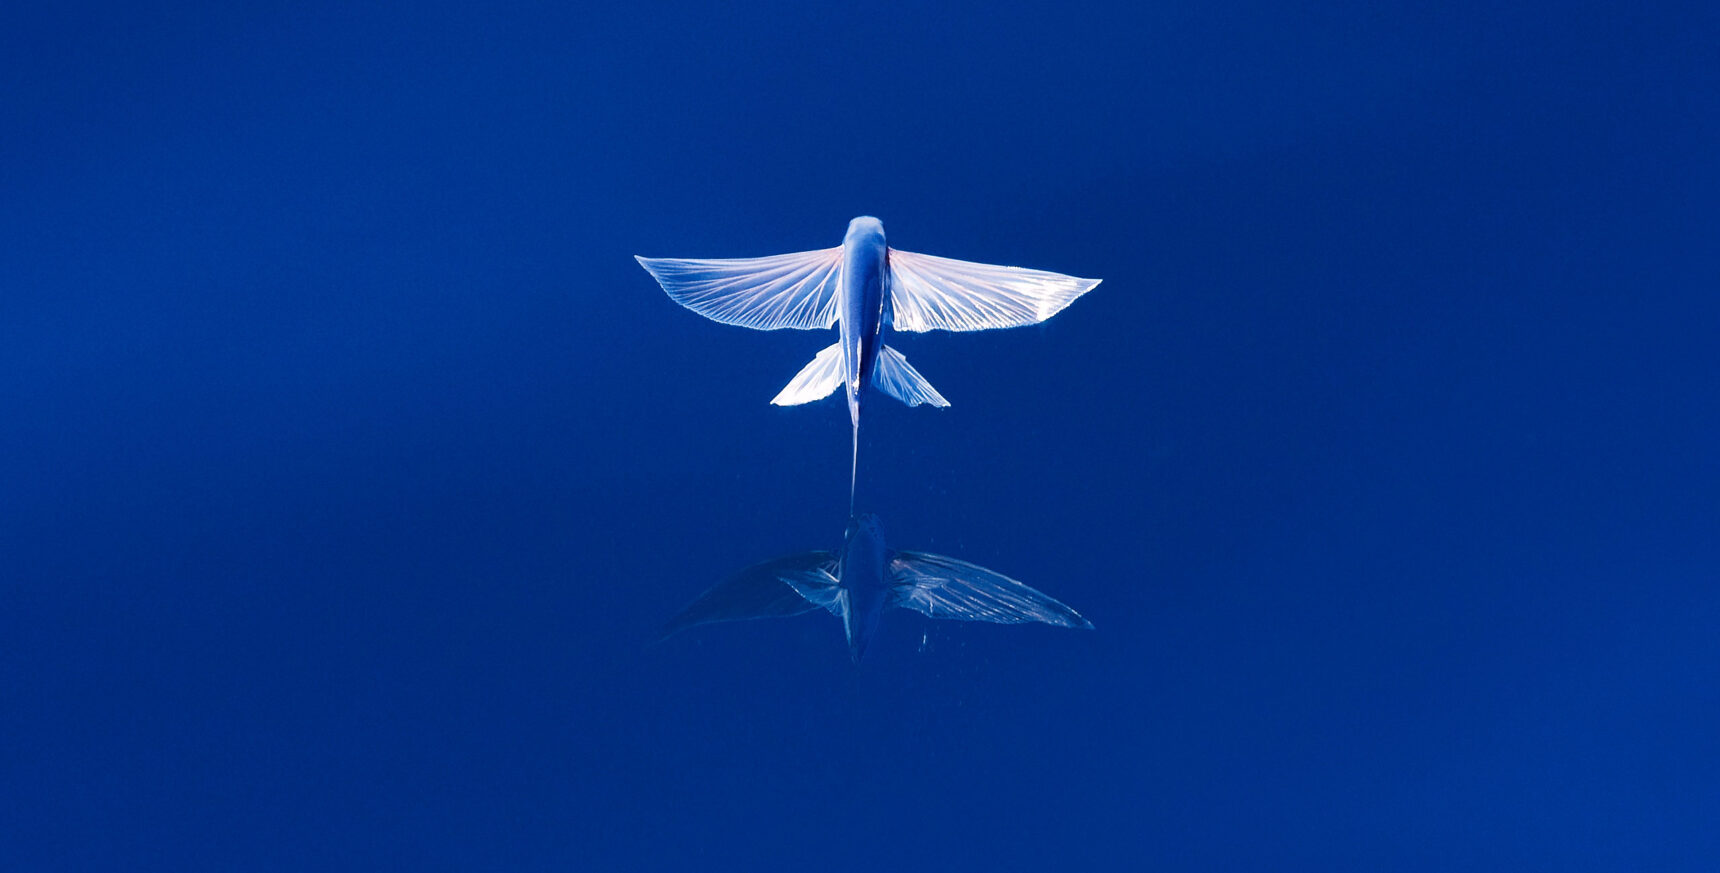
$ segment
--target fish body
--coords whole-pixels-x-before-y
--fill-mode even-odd
[[[887,249],[883,224],[875,218],[864,215],[851,221],[842,245],[842,267],[839,276],[840,313],[839,330],[843,361],[843,377],[853,428],[858,428],[863,389],[871,383],[877,365],[882,337],[887,274]]]
[[[888,579],[890,555],[885,543],[881,526],[875,515],[862,515],[850,520],[838,558],[838,584],[846,598],[846,607],[840,613],[852,657],[856,662],[862,657],[875,634],[890,595]]]

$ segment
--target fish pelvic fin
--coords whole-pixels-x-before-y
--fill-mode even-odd
[[[910,406],[928,404],[937,407],[948,407],[949,403],[928,381],[911,366],[900,352],[885,344],[880,352],[873,378],[874,387]]]
[[[799,405],[815,401],[831,395],[842,382],[843,359],[841,345],[834,343],[817,354],[770,402],[775,405],[784,406]]]

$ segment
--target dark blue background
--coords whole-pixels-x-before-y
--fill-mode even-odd
[[[1720,863],[1720,298],[1720,23],[1712,6],[1280,4],[843,6],[787,3],[695,6],[258,5],[5,8],[0,32],[0,866],[17,870],[593,869],[1047,870],[1715,869]],[[744,563],[840,540],[849,444],[840,403],[781,410],[765,403],[832,335],[725,328],[672,305],[630,255],[734,257],[827,247],[856,213],[878,214],[901,249],[1104,277],[1102,286],[1041,328],[896,340],[953,408],[878,406],[863,437],[861,505],[881,513],[894,543],[980,562],[1062,597],[1097,623],[1094,633],[930,622],[899,612],[858,668],[828,616],[699,629],[651,647],[654,630],[693,595]]]

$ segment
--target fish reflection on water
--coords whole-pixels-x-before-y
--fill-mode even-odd
[[[851,518],[840,550],[800,552],[753,565],[703,593],[665,625],[663,638],[699,624],[749,619],[794,616],[824,608],[842,621],[851,656],[856,662],[865,654],[886,609],[908,608],[932,618],[1012,624],[1034,622],[1088,630],[1093,625],[1069,606],[1023,583],[981,567],[946,556],[888,548],[877,515],[865,514]]]

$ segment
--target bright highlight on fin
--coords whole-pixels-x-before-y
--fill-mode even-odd
[[[897,330],[916,332],[936,330],[971,331],[1022,326],[1044,322],[1101,282],[1037,270],[975,263],[891,249],[890,254],[892,325]]]
[[[1017,267],[990,265],[890,249],[888,254],[891,324],[897,330],[916,332],[937,330],[972,331],[1031,325],[1049,319],[1103,281]],[[708,259],[635,258],[677,303],[716,321],[760,330],[830,328],[837,323],[839,309],[837,303],[842,247],[758,258]]]
[[[833,393],[842,383],[842,349],[840,343],[834,343],[823,350],[796,375],[770,403],[783,406],[799,405],[821,399]]]
[[[717,322],[756,329],[825,329],[837,324],[836,287],[842,249],[838,248],[746,259],[668,259],[636,258],[674,301]]]
[[[947,407],[950,403],[940,394],[910,365],[902,354],[886,344],[880,352],[872,383],[885,393],[912,407],[923,403],[938,407]]]

